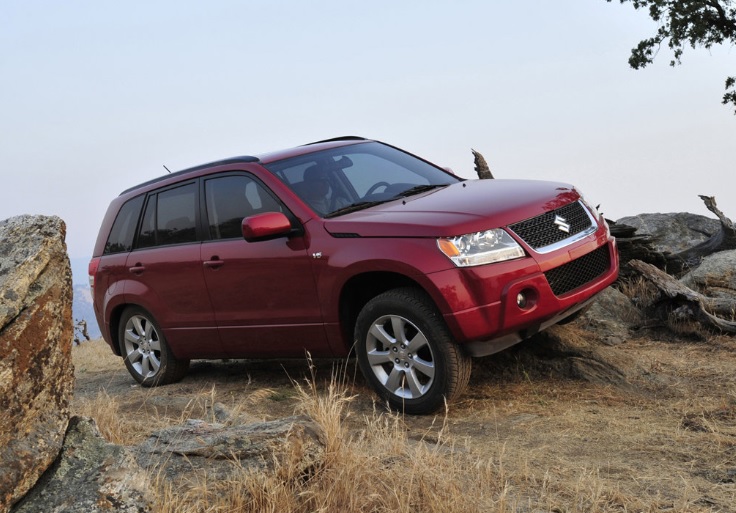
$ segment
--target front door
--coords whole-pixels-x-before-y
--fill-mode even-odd
[[[249,174],[236,173],[205,180],[204,191],[210,241],[202,243],[202,255],[205,280],[225,352],[232,357],[302,357],[307,350],[316,357],[330,355],[314,279],[304,237],[283,238],[248,243],[243,239],[240,227],[243,218],[259,213],[277,211],[285,212],[285,208],[264,185]]]

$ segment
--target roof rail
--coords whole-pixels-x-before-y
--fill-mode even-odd
[[[120,193],[121,195],[129,192],[164,180],[170,178],[209,167],[238,163],[251,163],[260,161],[257,157],[251,156],[238,156],[199,165],[157,177],[129,188]]]
[[[306,146],[316,144],[329,142],[346,141],[352,141],[350,140],[359,141],[364,141],[369,139],[358,136],[342,136],[323,140],[317,141],[305,144],[302,146]]]

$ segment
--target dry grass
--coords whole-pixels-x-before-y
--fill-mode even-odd
[[[214,404],[224,402],[235,416],[254,418],[304,412],[322,427],[326,449],[320,465],[309,476],[295,474],[300,447],[285,446],[270,471],[254,472],[234,461],[232,478],[221,482],[200,474],[185,487],[154,474],[157,491],[156,511],[165,512],[467,512],[523,512],[736,511],[736,486],[727,479],[736,468],[736,344],[729,338],[717,338],[705,345],[639,341],[621,346],[645,362],[641,385],[647,392],[634,394],[609,387],[531,378],[520,369],[516,378],[495,381],[481,372],[475,373],[471,392],[438,418],[406,417],[384,411],[380,405],[372,404],[366,389],[343,378],[350,373],[341,368],[323,383],[312,372],[295,382],[283,379],[242,376],[236,388],[227,380],[194,379],[156,390],[130,386],[130,377],[110,378],[124,372],[120,359],[83,344],[74,353],[80,381],[98,377],[99,390],[88,390],[87,397],[75,398],[75,412],[93,416],[106,437],[116,443],[136,443],[156,429],[192,417],[214,420]]]
[[[431,441],[410,442],[407,438],[402,419],[396,415],[375,411],[363,420],[364,428],[356,432],[349,432],[343,421],[349,414],[350,395],[334,380],[325,392],[320,394],[311,384],[298,388],[300,407],[323,428],[326,442],[325,458],[310,476],[295,475],[288,458],[277,458],[273,469],[266,472],[253,472],[240,467],[232,479],[218,483],[207,482],[206,476],[188,490],[181,490],[162,479],[157,510],[165,512],[226,511],[251,512],[443,512],[512,511],[507,495],[509,490],[500,463],[474,457],[467,447],[455,448],[442,434]]]
[[[640,276],[627,280],[623,280],[618,287],[621,292],[632,300],[632,301],[639,309],[644,309],[650,306],[659,296],[659,291],[650,281]]]
[[[119,369],[120,358],[116,357],[112,352],[110,348],[102,339],[82,343],[82,344],[72,346],[72,357],[77,375]]]

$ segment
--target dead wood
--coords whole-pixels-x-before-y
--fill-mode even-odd
[[[698,266],[704,257],[713,253],[726,250],[736,249],[736,227],[733,222],[722,213],[717,207],[715,197],[711,197],[699,195],[707,208],[717,216],[721,224],[721,229],[707,240],[693,247],[678,253],[665,255],[666,259],[666,269],[668,272],[678,274]]]
[[[616,238],[620,260],[622,277],[629,277],[632,273],[627,264],[632,260],[639,260],[653,265],[673,275],[680,275],[698,266],[704,257],[713,253],[726,250],[736,249],[736,225],[717,208],[715,198],[706,196],[700,195],[707,208],[717,216],[721,224],[719,231],[703,242],[678,253],[672,253],[655,249],[652,236],[647,234],[641,235],[636,234],[637,228],[627,225],[609,221],[612,235]]]
[[[616,239],[617,247],[619,255],[620,267],[620,276],[623,278],[630,278],[635,272],[631,270],[627,264],[633,260],[638,260],[652,264],[658,268],[662,269],[666,268],[667,260],[664,254],[654,248],[651,235],[636,235],[637,228],[628,225],[615,223],[608,220],[611,233]]]
[[[656,286],[662,295],[653,307],[660,317],[665,318],[672,314],[681,317],[689,317],[712,329],[728,333],[736,334],[736,322],[727,320],[710,313],[706,308],[717,313],[728,314],[732,312],[735,305],[731,302],[709,298],[689,288],[671,276],[651,264],[638,260],[631,260],[628,265]]]
[[[480,179],[493,179],[494,177],[485,159],[481,153],[471,148],[471,152],[474,154],[475,170],[479,178]]]

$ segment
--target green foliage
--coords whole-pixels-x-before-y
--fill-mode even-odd
[[[621,4],[630,3],[637,9],[646,9],[650,17],[660,25],[654,36],[643,40],[633,49],[629,61],[630,66],[635,69],[642,68],[653,62],[662,44],[666,43],[674,55],[669,65],[674,66],[681,64],[681,58],[686,47],[695,48],[702,47],[707,49],[725,43],[736,44],[736,6],[732,0],[619,0]],[[722,100],[722,104],[732,104],[736,109],[736,77],[727,77],[725,84],[726,91]]]

